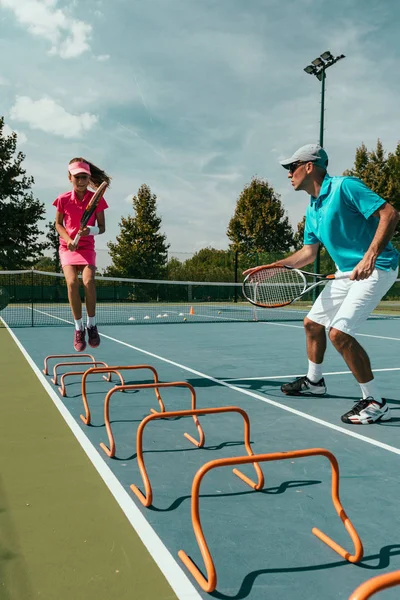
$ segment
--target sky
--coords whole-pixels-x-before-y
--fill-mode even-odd
[[[100,268],[108,264],[106,244],[118,234],[121,216],[133,215],[132,197],[145,182],[157,197],[157,208],[171,253],[184,258],[204,247],[228,249],[227,227],[242,189],[255,176],[266,179],[279,195],[294,229],[302,218],[308,199],[305,193],[293,191],[278,160],[289,157],[300,145],[319,142],[321,83],[303,69],[326,50],[347,56],[327,70],[324,124],[324,144],[329,156],[329,173],[339,175],[353,165],[355,150],[363,141],[371,151],[380,137],[386,151],[394,151],[399,140],[400,52],[398,37],[400,22],[400,3],[392,0],[187,0],[0,0],[0,112],[5,118],[6,132],[16,131],[19,149],[25,154],[24,168],[34,179],[33,193],[46,205],[46,221],[54,219],[53,199],[71,187],[66,176],[69,159],[81,155],[108,172],[114,180],[107,194],[106,233],[96,239]]]

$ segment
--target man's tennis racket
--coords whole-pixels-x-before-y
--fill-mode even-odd
[[[89,220],[93,214],[100,200],[103,196],[104,192],[107,187],[107,182],[102,182],[95,192],[87,206],[82,216],[80,223],[80,229],[86,227]],[[78,233],[74,238],[73,242],[76,247],[80,239],[81,235]]]
[[[242,289],[243,295],[251,304],[261,307],[270,308],[279,308],[290,304],[299,299],[315,287],[328,281],[336,279],[349,279],[351,272],[340,273],[339,275],[331,274],[317,274],[299,270],[289,266],[283,266],[262,266],[257,268],[247,275],[243,283]],[[313,283],[306,280],[308,275],[319,280]]]

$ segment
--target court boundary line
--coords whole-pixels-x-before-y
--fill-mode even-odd
[[[133,498],[131,498],[118,479],[108,466],[95,447],[74,418],[40,370],[14,332],[5,324],[9,333],[53,402],[87,456],[97,471],[119,506],[169,584],[179,600],[203,600],[201,596],[166,546],[136,505]]]

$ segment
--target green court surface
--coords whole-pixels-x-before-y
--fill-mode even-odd
[[[0,369],[2,376],[0,419],[0,600],[30,600],[36,598],[44,600],[97,600],[105,598],[156,600],[175,600],[176,596],[87,457],[8,332],[4,328],[0,332]]]

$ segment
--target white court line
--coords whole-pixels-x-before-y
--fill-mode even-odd
[[[284,323],[271,322],[259,321],[260,324],[270,326],[287,327],[296,328],[304,330],[304,329],[303,325],[295,325]],[[385,340],[400,341],[400,338],[396,337],[392,337],[376,335],[368,334],[357,333],[356,332],[355,337],[360,337],[358,336],[380,339]]]
[[[180,600],[202,600],[202,598],[179,565],[135,504],[132,498],[126,491],[77,423],[33,360],[15,334],[5,322],[6,327],[35,374],[38,378],[94,466],[126,516],[169,583],[174,592]]]
[[[225,382],[240,381],[265,380],[281,379],[290,378],[296,378],[304,376],[304,372],[301,374],[288,375],[286,374],[283,375],[252,377],[228,378],[220,380]],[[352,372],[347,370],[348,371],[324,372],[322,376],[328,376],[349,374],[352,375]],[[389,368],[373,369],[373,372],[400,371],[400,367],[396,368]]]

